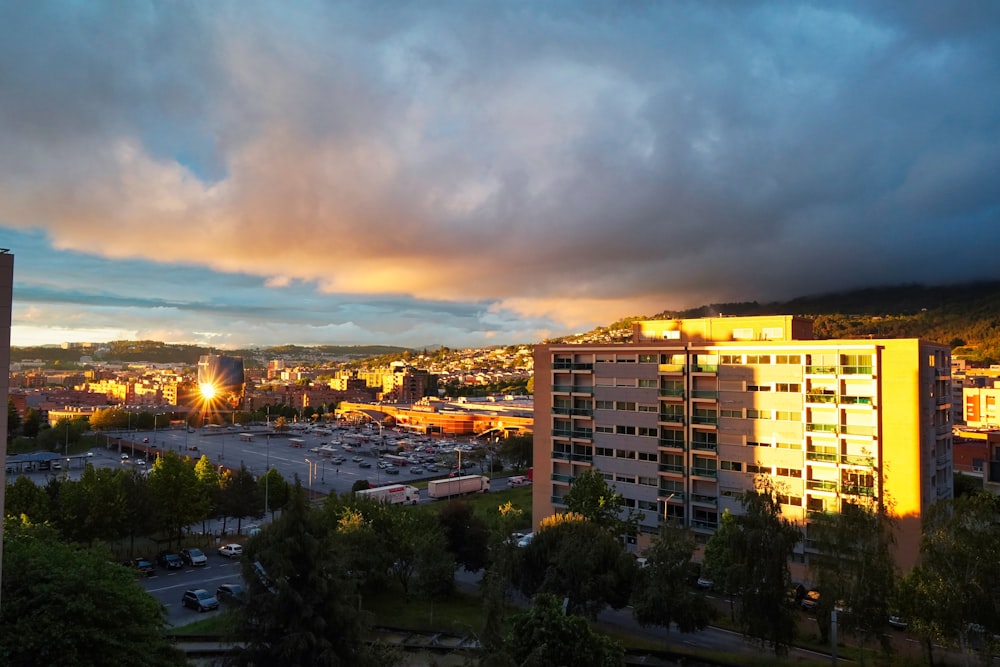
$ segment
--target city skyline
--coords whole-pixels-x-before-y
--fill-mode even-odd
[[[1000,156],[1000,6],[899,1],[867,5],[765,2],[616,5],[603,2],[378,4],[225,2],[206,4],[0,4],[0,76],[6,100],[0,109],[0,244],[15,255],[11,341],[15,346],[146,338],[226,349],[284,344],[476,347],[541,341],[637,316],[725,301],[769,301],[867,286],[1000,279],[993,252],[1000,246],[1000,196],[993,184]]]

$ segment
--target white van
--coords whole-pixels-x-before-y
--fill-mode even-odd
[[[508,479],[508,487],[518,487],[532,484],[531,481],[525,476],[513,476]]]

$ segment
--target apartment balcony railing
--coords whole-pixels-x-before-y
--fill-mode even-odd
[[[575,479],[573,476],[553,473],[550,478],[554,481],[568,483],[572,483]]]
[[[709,530],[715,530],[718,526],[718,521],[691,520],[691,527],[698,529]]]
[[[815,365],[807,365],[805,370],[806,374],[823,375],[835,375],[837,371],[837,366]]]
[[[872,397],[864,396],[842,395],[844,396],[840,396],[839,403],[847,405],[872,405]]]
[[[718,415],[695,415],[691,417],[691,423],[701,425],[718,425]]]
[[[660,463],[658,468],[660,472],[665,472],[679,474],[684,474],[684,465],[670,464]]]
[[[814,450],[807,450],[806,455],[806,459],[812,461],[837,463],[839,454],[835,452],[818,451]]]
[[[835,481],[806,480],[806,488],[809,490],[815,490],[831,492],[836,492],[839,484]]]
[[[813,519],[817,519],[834,515],[835,513],[830,511],[824,510],[807,509],[806,514],[807,518]]]
[[[714,442],[707,442],[691,441],[691,448],[694,450],[713,451],[717,451],[718,444]]]
[[[589,429],[561,429],[555,428],[551,430],[551,435],[558,437],[581,439],[592,439],[593,435],[593,431]]]
[[[588,417],[593,416],[593,410],[586,408],[553,407],[552,410],[553,414],[571,416],[584,416]]]
[[[575,393],[593,395],[594,388],[589,386],[567,385],[552,385],[552,391],[556,393]]]
[[[551,496],[550,501],[553,505],[566,506],[566,503],[563,497],[557,496]]]
[[[674,502],[681,503],[685,500],[686,494],[682,492],[664,488],[658,489],[658,494],[664,502]]]
[[[661,397],[668,398],[683,399],[685,394],[684,389],[670,389],[660,388],[658,391],[658,395]]]
[[[842,425],[840,432],[847,435],[868,436],[873,436],[875,432],[875,427],[866,425]]]
[[[691,368],[691,372],[702,373],[718,373],[718,364],[694,364]]]
[[[807,393],[805,399],[806,403],[834,404],[838,402],[838,396],[834,393]]]
[[[660,413],[658,416],[658,421],[671,423],[684,424],[685,416],[681,413]]]
[[[717,506],[718,500],[717,496],[713,496],[701,494],[691,494],[691,501],[703,504],[707,504]]]
[[[871,375],[873,368],[871,365],[845,365],[840,367],[840,374],[845,375]]]
[[[717,478],[717,470],[708,468],[698,467],[691,467],[691,474],[704,477]]]
[[[715,390],[695,390],[691,392],[691,397],[694,399],[708,399],[717,400],[719,391]]]
[[[685,364],[658,364],[658,372],[663,373],[683,373],[685,370]]]
[[[553,363],[552,370],[583,370],[592,371],[594,367],[594,363],[585,363],[573,362],[562,360],[558,360]]]
[[[846,375],[871,375],[873,368],[871,365],[806,365],[806,374],[823,375],[833,375],[837,374]]]
[[[657,446],[666,448],[681,449],[681,450],[685,449],[685,442],[682,440],[674,440],[660,439]]]
[[[852,495],[857,495],[869,497],[874,497],[875,493],[875,488],[871,486],[867,486],[848,484],[846,484],[841,487],[841,493]]]
[[[855,455],[841,455],[841,463],[849,465],[869,467],[873,467],[875,463],[875,459],[873,456]]]
[[[807,423],[806,426],[806,430],[811,432],[830,433],[838,433],[838,424],[808,423]]]

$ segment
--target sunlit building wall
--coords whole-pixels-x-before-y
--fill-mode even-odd
[[[565,508],[564,498],[576,474],[597,467],[625,498],[627,506],[644,513],[637,550],[668,520],[688,527],[704,540],[717,528],[723,511],[742,512],[738,497],[766,476],[778,491],[784,515],[801,525],[807,537],[798,548],[795,566],[799,578],[807,578],[809,521],[816,513],[838,512],[843,502],[884,502],[898,518],[897,563],[909,568],[918,556],[921,516],[931,504],[952,496],[950,385],[950,348],[918,340],[812,340],[811,322],[800,317],[772,316],[636,322],[630,344],[548,344],[535,347],[534,523]]]

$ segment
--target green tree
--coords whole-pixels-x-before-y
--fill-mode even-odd
[[[744,555],[732,548],[740,539],[736,517],[727,508],[720,517],[718,528],[713,532],[705,546],[702,568],[703,575],[713,582],[714,586],[725,592],[730,603],[730,617],[735,622],[735,599],[743,584],[741,567]]]
[[[437,513],[437,518],[444,535],[453,560],[470,572],[477,572],[485,566],[489,557],[489,529],[485,521],[478,517],[470,503],[460,500],[452,500]]]
[[[744,513],[736,516],[732,529],[723,536],[727,541],[716,541],[715,550],[729,552],[715,557],[731,564],[732,578],[727,582],[735,590],[739,600],[737,620],[744,635],[772,648],[777,656],[786,653],[794,637],[796,625],[794,611],[784,602],[791,583],[788,562],[795,546],[801,540],[801,533],[795,526],[781,515],[781,509],[769,480],[760,480],[756,490],[744,493],[741,499]]]
[[[43,422],[37,410],[32,407],[26,408],[24,418],[21,425],[22,434],[26,437],[33,438],[37,437],[41,429]]]
[[[271,468],[258,481],[259,492],[264,500],[266,511],[270,511],[273,519],[274,512],[283,508],[289,501],[291,490],[291,486],[278,470]]]
[[[482,663],[487,667],[507,666],[510,660],[504,642],[504,630],[509,593],[514,579],[515,568],[518,562],[518,548],[511,534],[524,522],[524,511],[508,501],[489,513],[491,559],[482,579],[483,602],[485,615],[481,639],[485,654]]]
[[[185,527],[203,520],[209,510],[209,501],[192,465],[173,451],[168,450],[153,465],[148,477],[148,488],[156,507],[156,515],[171,540],[175,537],[179,539]]]
[[[538,593],[550,593],[568,600],[567,613],[585,615],[593,619],[606,605],[619,610],[628,603],[635,573],[634,557],[624,551],[620,539],[589,519],[563,522],[539,530],[529,545],[522,549],[522,561],[515,577],[521,592],[530,597]]]
[[[45,489],[35,484],[28,476],[20,475],[12,483],[8,483],[6,487],[5,504],[5,513],[7,517],[19,517],[24,516],[29,523],[40,524],[49,521],[51,516],[51,504],[49,496]]]
[[[993,494],[981,493],[935,504],[925,513],[920,563],[903,580],[899,597],[901,609],[910,621],[911,630],[921,637],[930,657],[934,642],[955,643],[964,651],[969,650],[971,635],[977,627],[984,629],[982,639],[986,640],[1000,633],[1000,582],[995,573],[996,563],[1000,561],[1000,526],[996,523],[1000,502]],[[980,644],[985,656],[994,648],[988,640]]]
[[[531,464],[533,457],[533,436],[529,434],[521,435],[511,436],[501,441],[499,451],[500,457],[511,465],[516,468],[525,468]]]
[[[358,665],[362,667],[389,664],[384,655],[379,655],[363,641],[367,626],[367,616],[358,612],[355,581],[349,575],[343,546],[336,531],[323,521],[323,514],[310,509],[300,482],[297,481],[288,506],[269,528],[247,544],[242,562],[247,589],[246,604],[236,611],[235,638],[243,642],[246,648],[238,655],[238,663],[245,665],[281,664],[323,666]]]
[[[615,535],[630,534],[635,532],[636,526],[642,515],[626,509],[623,496],[608,485],[600,470],[591,467],[576,476],[569,491],[563,498],[569,512],[580,514],[592,523],[605,529]]]
[[[831,612],[838,606],[844,611],[838,615],[838,627],[860,639],[863,648],[868,641],[878,637],[886,653],[892,649],[885,631],[895,590],[896,574],[892,555],[893,527],[888,514],[878,505],[843,502],[840,512],[816,517],[809,526],[809,537],[818,552],[811,559],[813,577],[821,594],[817,608],[817,620],[824,640],[829,636]]]
[[[578,667],[618,667],[624,664],[624,651],[620,644],[591,630],[586,620],[582,617],[564,614],[559,599],[552,595],[543,594],[538,596],[529,610],[513,616],[511,628],[506,639],[507,651],[519,667],[548,667],[560,665]]]
[[[21,418],[13,400],[9,398],[8,401],[8,423],[7,442],[10,443],[13,439],[14,434],[17,432],[21,425]]]
[[[61,542],[49,531],[40,526],[28,527],[9,520],[6,525],[2,606],[0,613],[0,654],[4,665],[34,665],[87,666],[101,664],[142,667],[182,666],[188,664],[185,656],[174,648],[166,638],[163,608],[138,585],[132,572],[111,562],[106,552],[77,549]]]
[[[706,628],[711,617],[711,608],[702,594],[692,589],[688,581],[692,563],[692,557],[697,545],[691,534],[681,528],[665,526],[653,541],[646,553],[646,565],[639,570],[632,596],[633,614],[642,626],[655,625],[668,629],[675,622],[682,633],[692,632]]]
[[[258,518],[264,516],[264,502],[263,493],[252,473],[244,465],[243,465],[231,476],[223,487],[222,496],[222,503],[226,510],[226,514],[237,519],[237,533],[240,532],[243,518],[248,517],[254,517]]]

